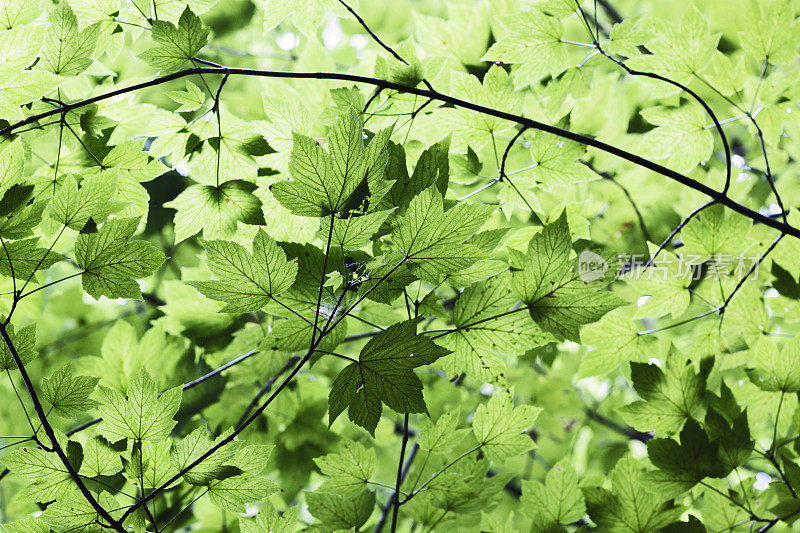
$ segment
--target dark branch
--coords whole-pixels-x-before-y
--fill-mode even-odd
[[[206,73],[211,74],[223,74],[277,78],[335,80],[362,83],[416,95],[502,119],[511,121],[530,128],[549,133],[601,150],[669,178],[705,195],[732,210],[749,218],[755,222],[763,224],[800,239],[800,230],[794,227],[751,209],[727,197],[725,193],[716,190],[690,177],[617,147],[587,136],[521,116],[471,102],[445,94],[420,88],[412,87],[372,77],[353,74],[333,72],[298,72],[265,70],[242,68],[194,67],[151,80],[78,101],[67,104],[61,108],[36,114],[0,130],[0,135],[6,135],[21,127],[56,114],[63,113],[120,95],[155,86],[188,76]]]
[[[109,524],[110,528],[122,533],[126,531],[122,524],[122,520],[116,521],[100,504],[85,484],[71,463],[68,457],[58,441],[55,431],[49,421],[28,374],[18,354],[15,346],[7,331],[6,324],[0,324],[0,334],[20,373],[43,429],[51,443],[52,448],[55,452],[84,497],[101,518]]]

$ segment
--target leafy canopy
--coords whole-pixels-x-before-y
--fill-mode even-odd
[[[0,523],[9,533],[190,531],[563,532],[791,531],[800,517],[800,195],[796,184],[800,169],[800,4],[792,0],[616,0],[452,1],[248,0],[58,1],[0,0],[0,371],[4,408],[0,413]]]

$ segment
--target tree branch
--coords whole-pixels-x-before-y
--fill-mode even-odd
[[[374,530],[374,533],[380,533],[385,525],[389,515],[389,512],[398,500],[398,492],[396,489],[389,497],[381,509],[382,513],[380,518]],[[400,473],[400,484],[406,478],[411,465],[419,449],[419,444],[415,443],[410,450]]]
[[[122,525],[123,520],[117,521],[100,504],[86,486],[59,443],[54,430],[48,419],[28,374],[7,331],[6,324],[0,324],[0,335],[20,372],[22,379],[29,394],[35,410],[42,424],[42,428],[50,441],[53,450],[57,455],[67,470],[70,476],[84,497],[101,518],[109,524],[110,528],[121,533],[125,533],[125,529]]]
[[[403,474],[404,466],[405,452],[408,441],[409,433],[408,429],[409,419],[409,415],[407,412],[404,417],[402,440],[401,448],[399,457],[397,475],[394,494],[392,515],[391,530],[392,533],[396,532],[400,501],[399,496],[400,492],[400,488],[404,478]]]
[[[412,94],[509,121],[586,145],[616,156],[671,179],[705,195],[732,210],[754,221],[776,229],[800,240],[800,229],[753,210],[727,197],[725,192],[718,191],[690,177],[617,147],[587,136],[518,115],[471,102],[435,91],[408,86],[373,77],[337,72],[279,71],[244,68],[212,67],[194,67],[78,101],[67,104],[60,108],[36,114],[0,130],[0,135],[7,135],[19,128],[56,114],[64,113],[123,94],[158,85],[188,76],[206,73],[275,78],[333,80],[361,83]]]

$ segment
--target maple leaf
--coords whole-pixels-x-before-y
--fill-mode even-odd
[[[97,299],[102,295],[111,298],[141,298],[141,291],[134,278],[141,278],[151,274],[165,261],[165,255],[150,242],[130,240],[138,225],[138,218],[111,219],[101,226],[97,233],[83,234],[79,235],[75,247],[76,258],[79,266],[82,270],[82,279],[84,290]]]
[[[164,440],[176,424],[173,418],[180,405],[181,397],[181,387],[176,387],[159,395],[154,382],[146,370],[142,369],[129,384],[126,396],[115,390],[100,386],[98,390],[99,409],[103,420],[100,430],[101,434],[112,442],[116,442],[122,439],[129,439],[136,442]]]
[[[379,420],[383,404],[400,413],[425,413],[426,408],[422,393],[422,383],[412,370],[417,367],[430,364],[449,352],[424,336],[415,334],[416,326],[415,321],[405,321],[392,326],[370,340],[361,351],[359,357],[341,371],[332,384],[329,399],[329,425],[347,408],[350,419],[373,434]]]
[[[356,111],[350,107],[334,124],[327,137],[327,152],[315,139],[294,133],[289,172],[293,180],[275,183],[270,189],[277,200],[296,215],[305,216],[325,216],[340,212],[347,207],[353,195],[365,180],[370,187],[380,178],[387,161],[385,147],[392,130],[388,128],[378,132],[365,148],[363,140],[362,123]]]
[[[253,242],[253,250],[250,254],[244,247],[238,244],[224,241],[204,241],[208,265],[214,275],[218,277],[220,281],[206,281],[188,282],[202,293],[212,299],[227,302],[223,312],[239,313],[253,311],[263,308],[273,297],[289,288],[295,281],[298,267],[296,262],[287,261],[284,251],[264,231],[259,230]]]
[[[465,242],[479,230],[493,211],[493,207],[481,204],[459,203],[445,212],[442,196],[435,188],[427,188],[411,201],[405,214],[397,219],[392,229],[392,237],[405,257],[410,271],[428,281],[437,283],[440,275],[459,271],[471,265],[484,257],[484,252],[474,245]]]
[[[206,44],[210,30],[202,25],[201,21],[187,5],[180,18],[177,27],[170,22],[155,20],[152,24],[152,38],[158,45],[142,53],[139,57],[153,67],[163,72],[176,71],[191,65],[191,61]]]

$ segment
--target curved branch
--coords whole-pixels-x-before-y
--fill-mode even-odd
[[[84,497],[101,518],[109,524],[110,528],[121,533],[125,533],[125,529],[122,525],[122,520],[118,521],[113,518],[105,508],[103,508],[82,480],[59,443],[54,430],[49,421],[28,374],[21,360],[14,344],[7,331],[6,324],[0,324],[0,334],[20,373],[43,429],[50,441],[53,449]]]
[[[292,356],[287,362],[278,372],[267,380],[254,397],[253,397],[237,423],[236,426],[239,427],[246,421],[248,416],[252,410],[258,403],[263,396],[270,391],[271,388],[280,376],[290,369],[300,360],[300,356]]]
[[[691,219],[699,213],[717,202],[713,200],[706,203],[695,209],[684,218],[659,246],[646,263],[643,269],[644,271],[651,266],[660,252],[664,250],[674,238]]]
[[[343,0],[338,0],[341,5],[354,17],[369,35],[374,39],[376,43],[393,56],[397,60],[406,65],[409,63],[391,47],[387,44],[371,29],[360,15],[348,4]],[[434,91],[434,89],[430,83],[423,77],[421,81],[430,91]]]
[[[721,124],[713,111],[707,103],[697,93],[680,83],[655,73],[646,72],[633,69],[629,67],[622,61],[616,58],[607,52],[597,43],[595,48],[604,56],[621,67],[630,75],[646,77],[667,83],[680,89],[690,95],[694,100],[700,104],[712,120],[721,140],[724,149],[726,161],[726,179],[722,194],[725,195],[730,187],[732,167],[731,158],[731,150]]]
[[[36,114],[0,130],[0,135],[6,135],[23,126],[35,123],[39,120],[56,114],[63,113],[117,96],[189,76],[203,74],[223,74],[276,78],[334,80],[362,83],[385,89],[394,90],[420,96],[487,115],[514,122],[523,126],[553,134],[600,150],[616,156],[666,177],[703,194],[734,211],[760,223],[800,239],[800,229],[753,210],[727,197],[725,193],[716,190],[690,177],[617,147],[587,136],[522,116],[517,115],[423,88],[411,87],[377,78],[367,76],[337,72],[279,71],[244,68],[194,67],[65,105],[61,108]]]
[[[217,443],[164,483],[151,491],[146,495],[128,508],[122,516],[123,520],[141,506],[145,504],[157,496],[175,482],[179,480],[187,473],[210,457],[220,449],[232,442],[243,431],[264,412],[270,404],[291,381],[309,360],[316,348],[316,344],[300,361],[286,378],[281,383],[275,391],[271,394],[269,398],[250,415],[245,422],[236,428],[226,437]],[[323,339],[325,335],[321,335],[317,343]]]

